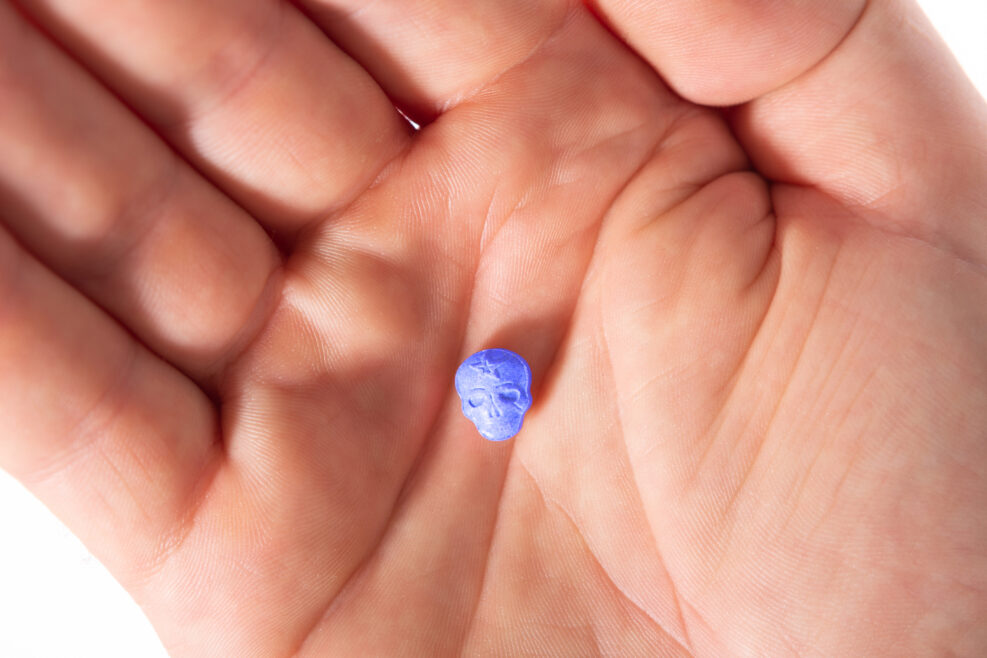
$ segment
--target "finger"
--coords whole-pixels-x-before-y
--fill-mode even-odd
[[[179,539],[204,479],[218,462],[215,414],[206,397],[188,380],[144,349],[103,313],[32,258],[0,228],[0,467],[18,478],[71,528],[117,577],[124,581],[157,558]]]
[[[987,130],[987,107],[916,4],[880,0],[872,3],[840,47],[810,73],[740,109],[733,121],[757,168],[775,180],[816,188],[846,205],[877,229],[917,238],[964,259],[982,263],[987,256],[987,149],[983,148]],[[794,198],[793,213],[811,205],[810,194]]]
[[[384,164],[403,148],[409,137],[409,127],[369,76],[334,46],[289,3],[264,0],[183,0],[179,2],[81,0],[25,0],[22,4],[85,63],[131,104],[203,171],[272,230],[290,235],[301,227],[343,205],[371,183]]]
[[[362,0],[299,0],[332,39],[355,57],[380,83],[403,109],[416,119],[425,121],[482,87],[526,59],[563,24],[572,4],[562,0],[531,2],[527,0],[379,0],[373,3]]]
[[[17,238],[59,274],[125,323],[153,350],[189,372],[203,376],[220,366],[226,356],[247,338],[258,314],[263,314],[270,281],[278,266],[277,252],[261,228],[239,208],[203,181],[121,104],[17,15],[7,4],[0,4],[0,89],[4,90],[0,114],[0,193],[7,225]]]
[[[785,84],[811,68],[825,57],[839,44],[861,13],[867,0],[788,2],[781,0],[664,0],[649,3],[630,0],[592,0],[592,5],[612,28],[660,71],[670,85],[688,100],[707,105],[732,105],[750,100]]]
[[[987,223],[981,220],[987,200],[987,152],[980,146],[987,131],[985,105],[915,4],[901,1],[769,3],[745,1],[668,0],[659,8],[626,0],[599,0],[600,13],[687,98],[700,103],[727,104],[754,100],[737,111],[734,118],[739,137],[761,172],[774,180],[816,187],[846,205],[854,206],[874,227],[915,236],[972,260],[987,254]]]

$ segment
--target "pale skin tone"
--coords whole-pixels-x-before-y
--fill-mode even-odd
[[[303,0],[293,5],[265,0],[8,0],[0,3],[0,462],[77,532],[142,606],[169,650],[176,656],[387,655],[984,655],[987,643],[987,110],[915,6],[897,1],[600,0],[591,7],[554,0]],[[516,350],[532,365],[534,403],[520,435],[506,443],[485,442],[462,414],[451,381],[461,359],[488,346]],[[423,125],[416,134],[394,105]]]

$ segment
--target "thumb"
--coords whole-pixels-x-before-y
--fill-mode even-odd
[[[771,180],[815,189],[854,209],[865,221],[882,230],[921,239],[978,264],[987,259],[987,107],[921,11],[911,0],[806,1],[793,3],[782,0],[663,0],[655,5],[629,0],[596,0],[599,13],[660,72],[677,92],[696,103],[723,105],[744,103],[730,113],[738,137],[759,171]]]

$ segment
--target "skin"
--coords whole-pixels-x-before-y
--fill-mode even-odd
[[[751,655],[985,655],[987,645],[987,111],[915,5],[897,1],[602,0],[592,6],[552,0],[307,0],[295,4],[257,0],[6,0],[0,11],[0,462],[61,517],[134,595],[173,655]],[[523,353],[533,369],[533,405],[520,435],[504,444],[481,440],[460,410],[451,378],[465,355],[493,345]],[[394,103],[423,126],[416,134],[396,112]]]

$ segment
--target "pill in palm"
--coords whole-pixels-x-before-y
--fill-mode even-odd
[[[461,400],[463,413],[476,427],[481,436],[492,441],[502,441],[512,438],[520,431],[525,414],[531,406],[531,370],[524,358],[510,350],[495,348],[480,351],[468,357],[458,368],[455,378],[455,387]]]

